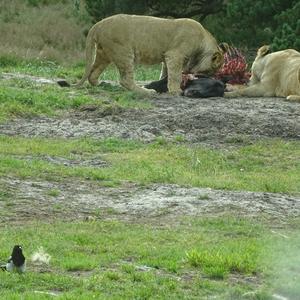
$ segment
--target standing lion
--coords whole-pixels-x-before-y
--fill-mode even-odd
[[[83,84],[87,79],[93,85],[97,85],[99,76],[109,64],[114,63],[118,69],[120,74],[120,84],[127,89],[138,92],[148,93],[153,91],[137,86],[134,80],[134,64],[154,64],[163,63],[163,73],[168,75],[168,89],[170,93],[181,93],[180,87],[182,72],[187,73],[205,73],[210,74],[214,73],[222,66],[223,60],[223,52],[212,35],[199,23],[191,19],[166,19],[147,16],[141,16],[120,14],[103,19],[94,25],[89,31],[86,42],[86,62],[85,73],[76,86]]]

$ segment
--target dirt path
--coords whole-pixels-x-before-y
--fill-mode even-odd
[[[0,223],[5,223],[8,219],[12,222],[29,221],[33,219],[47,220],[60,219],[113,218],[132,220],[157,218],[170,219],[176,216],[212,216],[225,215],[258,217],[264,220],[275,220],[277,224],[282,223],[289,219],[300,216],[300,198],[282,194],[249,192],[239,191],[239,192],[215,190],[207,188],[188,188],[175,185],[161,185],[157,184],[146,187],[137,186],[132,184],[125,184],[121,187],[112,188],[103,187],[96,183],[79,181],[55,182],[22,180],[10,178],[0,178],[0,186],[5,184],[6,190],[10,191],[11,199],[9,203],[0,201],[0,211],[6,210],[7,214],[0,217]],[[55,191],[54,195],[51,191]]]
[[[172,97],[167,95],[155,96],[150,100],[153,105],[153,109],[123,109],[104,111],[92,107],[87,110],[70,112],[59,118],[40,117],[32,119],[19,119],[9,122],[0,125],[0,134],[17,135],[31,137],[35,136],[44,137],[81,137],[85,136],[97,138],[112,137],[118,137],[132,139],[139,139],[147,142],[155,140],[158,136],[171,140],[179,137],[189,143],[199,143],[217,146],[226,143],[248,142],[256,139],[269,137],[271,138],[278,137],[286,139],[300,139],[300,104],[286,101],[279,98],[246,98],[228,99],[222,98],[194,99],[183,97]]]

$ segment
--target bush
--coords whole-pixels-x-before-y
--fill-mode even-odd
[[[274,50],[290,48],[300,49],[300,23],[299,19],[300,11],[300,3],[296,0],[261,0],[257,1],[247,0],[229,0],[225,10],[217,15],[210,16],[204,21],[204,25],[221,41],[226,41],[240,47],[257,48],[264,44],[271,44]]]
[[[147,0],[141,0],[137,1],[127,0],[86,0],[86,8],[89,13],[93,18],[95,22],[96,22],[106,17],[110,16],[114,14],[122,13],[135,14],[144,14],[147,6],[146,4]]]
[[[67,4],[68,0],[27,0],[27,4],[31,6],[35,6],[35,7],[48,5],[59,4]]]
[[[276,16],[275,15],[275,19],[278,25],[276,35],[273,40],[273,48],[277,50],[289,48],[292,48],[300,50],[300,18],[299,20],[300,12],[300,2],[296,3],[290,8]]]

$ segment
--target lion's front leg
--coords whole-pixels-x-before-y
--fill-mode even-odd
[[[138,93],[147,95],[156,93],[156,91],[151,89],[147,89],[139,86],[135,84],[134,77],[134,68],[133,59],[132,62],[130,61],[115,62],[120,74],[120,85],[127,89]]]
[[[118,67],[120,74],[120,85],[127,89],[141,94],[145,94],[147,95],[156,93],[156,91],[151,89],[147,89],[139,86],[134,82],[134,75],[133,66],[126,66],[128,67],[123,67],[125,68]]]
[[[229,98],[244,97],[242,96],[249,97],[270,97],[275,96],[274,93],[275,92],[269,91],[269,90],[264,84],[260,83],[259,83],[247,87],[230,92],[225,92],[224,97]]]
[[[174,94],[180,95],[182,92],[180,86],[182,78],[182,68],[183,64],[181,59],[175,58],[168,58],[170,59],[166,59],[168,74],[168,89],[169,93]]]

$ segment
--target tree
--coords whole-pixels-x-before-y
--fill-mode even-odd
[[[287,48],[294,48],[300,50],[300,4],[299,0],[200,0],[92,0],[85,0],[87,9],[94,21],[98,21],[105,17],[115,14],[120,13],[136,14],[178,18],[185,17],[193,18],[199,21],[220,41],[226,41],[237,46],[256,48],[264,44],[271,44],[273,49],[276,50]]]
[[[264,44],[271,44],[274,51],[277,50],[291,47],[299,50],[300,38],[300,5],[299,0],[259,0],[255,1],[251,0],[229,0],[224,11],[215,16],[210,16],[205,20],[204,25],[220,40],[229,42],[238,46],[258,47]]]
[[[275,36],[272,42],[273,49],[281,49],[292,48],[300,50],[300,2],[296,1],[293,1],[292,6],[286,10],[275,16],[275,19],[277,23],[277,27],[276,31]]]
[[[147,2],[150,14],[154,16],[170,17],[179,18],[191,18],[193,17],[197,19],[202,20],[207,16],[211,14],[214,14],[222,10],[224,2],[224,0],[195,0],[167,1],[151,0]]]
[[[86,7],[89,14],[93,17],[94,21],[98,21],[106,17],[116,14],[121,13],[138,14],[142,14],[145,12],[146,4],[147,0],[136,0],[138,1],[130,0],[86,0]]]
[[[123,13],[147,15],[162,17],[170,17],[179,18],[186,17],[190,18],[193,17],[199,20],[203,20],[208,15],[213,14],[219,11],[223,8],[224,0],[149,0],[86,0],[86,6],[88,11],[95,21],[98,21],[105,17],[119,13]]]

